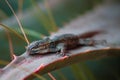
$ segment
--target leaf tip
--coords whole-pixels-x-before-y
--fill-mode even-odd
[[[44,68],[44,66],[46,65],[42,64],[35,70],[35,73],[39,72],[40,69]]]

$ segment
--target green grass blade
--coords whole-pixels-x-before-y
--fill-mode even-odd
[[[21,39],[25,41],[24,37],[22,36],[14,30],[11,28],[5,25],[0,23],[0,27],[1,27],[10,32],[11,32]]]
[[[33,30],[29,30],[31,29],[24,28],[25,33],[28,35],[38,38],[38,39],[43,38],[44,35],[40,33]],[[18,29],[17,29],[20,34],[22,32]]]
[[[87,80],[87,77],[81,67],[76,64],[75,64],[71,66],[71,68],[73,72],[73,73],[75,76],[76,80]]]
[[[59,70],[58,70],[55,72],[59,75],[57,76],[60,76],[60,79],[63,80],[67,80],[67,77]]]
[[[78,66],[82,66],[83,69],[86,74],[86,76],[87,76],[89,80],[96,80],[95,76],[94,75],[87,65],[85,63],[82,63],[78,64]]]
[[[75,64],[71,66],[73,72],[77,80],[96,80],[96,79],[93,74],[87,66],[87,65],[81,62],[80,64]]]

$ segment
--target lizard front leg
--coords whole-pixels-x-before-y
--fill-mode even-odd
[[[66,56],[66,52],[67,54],[68,52],[66,48],[64,43],[60,43],[57,45],[57,49],[61,52],[57,52],[60,53],[61,56]]]

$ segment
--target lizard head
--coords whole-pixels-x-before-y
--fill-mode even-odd
[[[47,38],[49,37],[45,38],[42,40],[35,41],[30,44],[27,46],[27,50],[29,53],[30,54],[35,54],[40,53],[38,54],[43,54],[47,52],[48,52],[49,47],[50,43],[51,42],[49,38]]]

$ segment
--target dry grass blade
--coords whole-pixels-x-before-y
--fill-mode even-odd
[[[43,5],[38,4],[35,0],[32,0],[32,2],[35,7],[35,11],[39,12],[37,13],[39,14],[35,14],[35,16],[38,20],[38,22],[39,20],[41,24],[41,21],[44,27],[48,32],[49,34],[56,31],[57,29],[57,27],[54,21],[51,13],[49,9],[47,7],[47,10],[49,10],[48,13],[48,15],[46,15],[46,11],[45,13],[43,8],[42,10]],[[40,16],[40,17],[39,18],[39,16]],[[50,18],[50,19],[49,20],[49,18]],[[52,21],[51,22],[51,20],[52,20]]]
[[[10,54],[11,60],[13,60],[15,55],[14,52],[12,41],[11,37],[8,31],[6,31],[6,34],[8,38],[9,46]]]
[[[29,43],[29,42],[27,37],[25,33],[21,23],[14,11],[12,7],[7,0],[5,0],[9,7],[13,13],[16,19],[21,30],[25,39],[27,43],[28,45]]]
[[[48,0],[45,0],[44,4],[45,2],[45,6],[47,10],[48,16],[50,20],[51,24],[51,29],[52,27],[53,31],[57,31],[58,29],[56,28],[58,28],[53,17],[51,10],[49,5]]]
[[[18,12],[20,16],[21,17],[22,17],[22,13],[23,3],[25,1],[21,0],[18,0]]]

